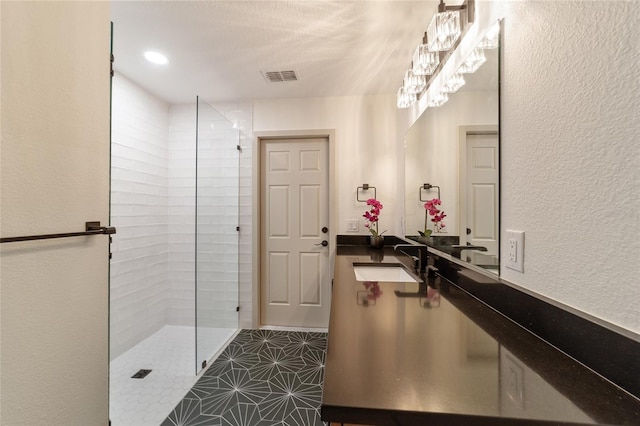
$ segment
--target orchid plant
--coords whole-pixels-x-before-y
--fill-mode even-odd
[[[382,210],[383,206],[378,200],[371,198],[366,201],[366,203],[370,208],[363,216],[366,220],[364,226],[369,229],[370,233],[375,237],[382,235],[385,231],[379,234],[378,231],[378,222],[381,209]]]
[[[425,222],[424,231],[418,231],[420,235],[424,237],[428,237],[435,231],[436,233],[441,232],[446,226],[443,220],[447,215],[436,206],[441,206],[441,200],[437,198],[433,199],[429,200],[424,204],[425,212]],[[434,230],[428,229],[428,217],[431,216],[431,221],[434,225]]]

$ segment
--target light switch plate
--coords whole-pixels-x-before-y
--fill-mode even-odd
[[[520,231],[506,230],[507,249],[505,267],[511,269],[524,273],[524,231]]]
[[[347,232],[358,232],[359,224],[357,219],[352,219],[354,220],[347,220]]]

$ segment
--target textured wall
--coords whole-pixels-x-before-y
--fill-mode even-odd
[[[110,313],[111,360],[151,335],[165,324],[169,286],[168,275],[168,146],[169,106],[146,92],[117,72],[113,80],[111,203],[112,224],[118,228],[112,247],[113,256],[110,273]]]
[[[2,134],[0,180],[1,232],[3,237],[36,234],[81,231],[86,221],[98,220],[107,225],[109,218],[109,7],[108,2],[1,2],[2,106]],[[108,239],[105,235],[41,241],[1,244],[1,307],[0,408],[3,425],[55,425],[76,426],[108,424]]]
[[[638,277],[640,273],[640,192],[637,187],[640,177],[640,130],[637,119],[640,94],[640,28],[640,2],[515,2],[506,12],[504,40],[502,131],[503,184],[502,203],[502,229],[526,230],[524,274],[502,268],[503,277],[517,284],[640,334]],[[506,241],[502,238],[503,254]]]

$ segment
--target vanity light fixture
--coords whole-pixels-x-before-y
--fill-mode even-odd
[[[461,38],[466,32],[475,19],[475,0],[465,0],[460,6],[446,6],[443,0],[440,0],[437,13],[432,17],[421,43],[415,49],[411,66],[404,76],[403,85],[397,92],[397,108],[408,108],[427,90],[449,57],[451,52],[457,47]],[[441,101],[430,101],[427,106],[438,106],[447,101]],[[438,96],[439,100],[446,98],[446,94]],[[434,102],[439,105],[431,105]]]
[[[478,70],[483,63],[486,62],[486,57],[483,49],[476,47],[470,54],[458,70],[459,73],[473,73]]]
[[[150,62],[155,64],[162,65],[166,64],[169,62],[168,58],[164,55],[158,52],[154,51],[145,51],[144,54],[145,59]]]
[[[417,75],[412,71],[413,65],[412,67],[405,72],[405,76],[403,82],[404,87],[406,91],[412,94],[418,94],[425,90],[426,86],[426,79],[424,75]]]
[[[500,23],[498,22],[492,26],[487,32],[482,40],[477,47],[483,49],[494,49],[498,48],[499,44],[500,28]]]
[[[441,0],[438,8],[438,12],[432,18],[427,29],[428,46],[430,51],[445,51],[449,50],[461,35],[460,10],[448,10],[443,0]]]
[[[430,99],[427,105],[429,107],[439,107],[445,104],[448,100],[448,94],[443,92],[440,93],[434,96],[434,98]]]
[[[399,88],[397,95],[397,108],[402,109],[407,108],[413,104],[416,100],[416,94],[407,92],[404,86]]]
[[[458,91],[465,83],[464,76],[460,73],[455,73],[443,87],[442,91],[446,93],[454,93]]]
[[[438,52],[429,50],[428,44],[427,33],[425,32],[422,42],[416,49],[413,56],[412,69],[414,75],[420,75],[424,76],[433,74],[433,73],[439,64],[440,60]]]

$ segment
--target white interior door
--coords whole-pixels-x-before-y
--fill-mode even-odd
[[[499,231],[498,216],[499,191],[498,184],[499,178],[498,133],[494,132],[482,133],[468,133],[466,139],[466,228],[460,228],[461,235],[467,233],[465,241],[473,245],[483,246],[487,248],[486,254],[497,255],[498,251],[498,235]]]
[[[331,290],[329,247],[321,245],[323,241],[329,241],[329,180],[328,139],[324,138],[262,140],[261,145],[261,216],[260,292],[262,325],[272,325],[306,327],[328,327]]]

